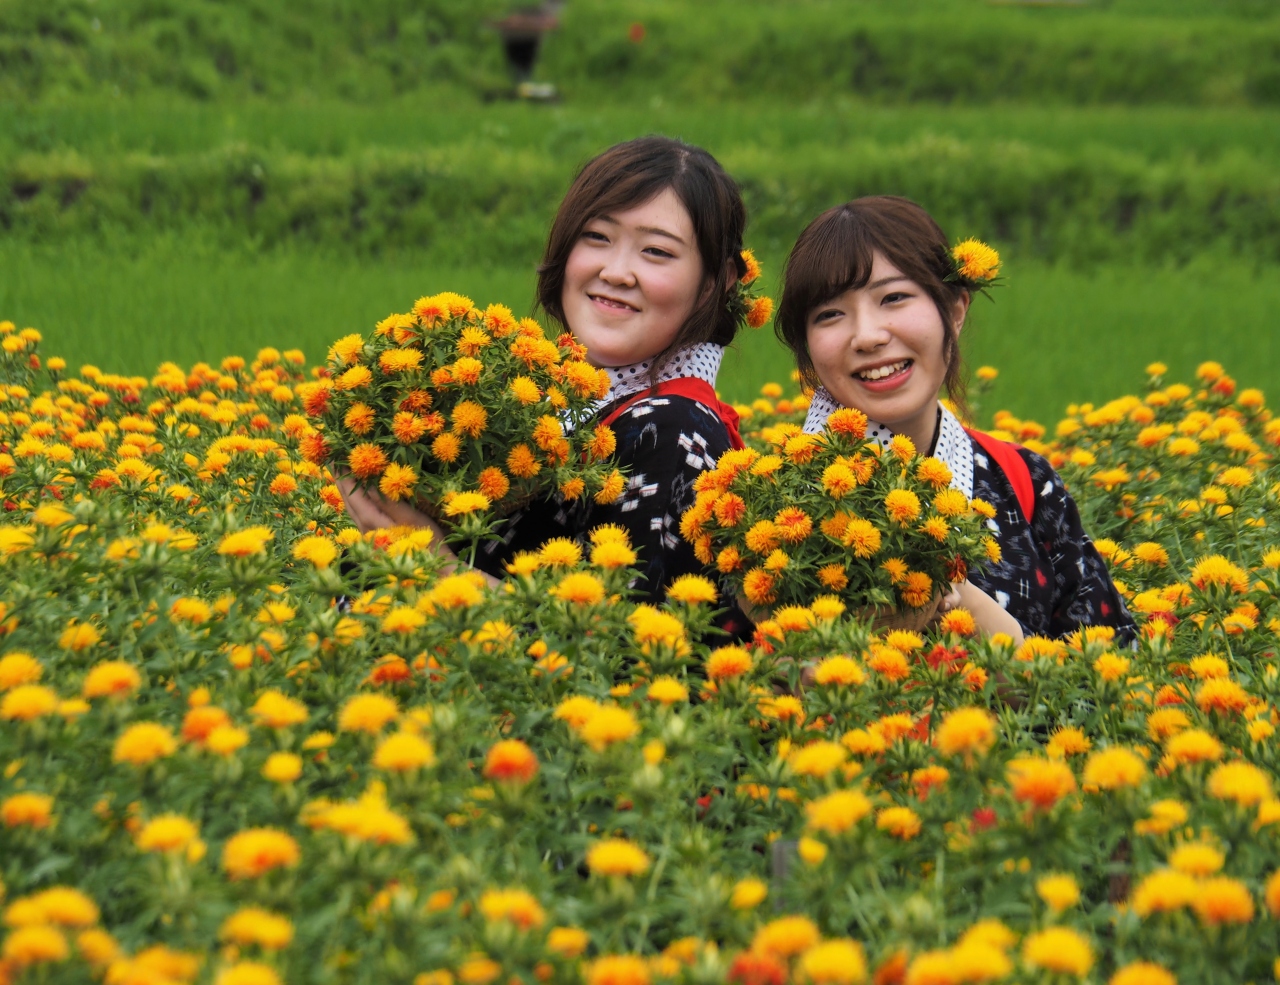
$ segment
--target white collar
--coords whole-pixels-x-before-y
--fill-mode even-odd
[[[940,420],[937,437],[932,455],[947,464],[952,473],[951,486],[969,498],[973,498],[973,476],[974,458],[972,441],[961,423],[951,411],[939,403]],[[842,406],[824,388],[819,387],[812,397],[803,430],[807,433],[818,433],[822,431],[829,415]],[[885,425],[868,419],[867,437],[877,442],[881,448],[886,448],[893,436],[892,431]]]
[[[658,376],[657,383],[680,378],[692,377],[704,380],[714,388],[725,347],[712,343],[702,343],[681,349],[663,368]],[[598,401],[597,407],[603,407],[623,397],[649,389],[652,384],[650,377],[651,359],[620,367],[605,367],[612,384],[606,397]]]

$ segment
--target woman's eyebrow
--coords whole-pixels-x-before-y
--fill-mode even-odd
[[[901,274],[894,274],[880,279],[867,285],[867,289],[877,289],[895,281],[908,281],[911,279]]]
[[[681,245],[686,245],[685,241],[680,236],[660,227],[653,227],[643,226],[636,228],[638,232],[652,235],[656,235],[668,238]],[[612,216],[608,214],[597,216],[596,220],[608,223],[612,225],[618,225],[618,221]]]
[[[636,227],[639,232],[668,238],[684,246],[685,242],[680,236],[658,227]]]

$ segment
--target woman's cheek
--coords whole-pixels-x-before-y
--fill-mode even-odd
[[[683,279],[674,277],[667,273],[663,272],[652,277],[644,293],[653,306],[665,315],[680,308],[687,292],[684,288]]]
[[[836,347],[827,333],[817,333],[809,335],[808,346],[811,359],[820,375],[826,375],[828,368],[834,363]]]

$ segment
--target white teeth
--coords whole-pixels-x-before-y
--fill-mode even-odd
[[[903,360],[896,363],[872,369],[858,373],[859,378],[868,381],[874,381],[888,377],[900,371],[908,364],[909,360]]]

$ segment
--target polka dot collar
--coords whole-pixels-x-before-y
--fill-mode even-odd
[[[702,379],[714,388],[724,352],[724,347],[713,343],[704,343],[681,349],[658,374],[658,382],[690,377]],[[611,379],[611,387],[607,396],[598,403],[601,407],[629,395],[649,389],[651,385],[650,374],[652,359],[621,367],[605,368]]]
[[[932,455],[946,463],[952,472],[951,486],[969,498],[973,498],[973,473],[974,461],[972,441],[960,422],[951,411],[939,403],[939,425]],[[828,416],[842,406],[822,387],[813,394],[803,429],[806,433],[820,433],[824,427]],[[885,425],[868,420],[867,436],[885,449],[893,436],[893,432]]]

